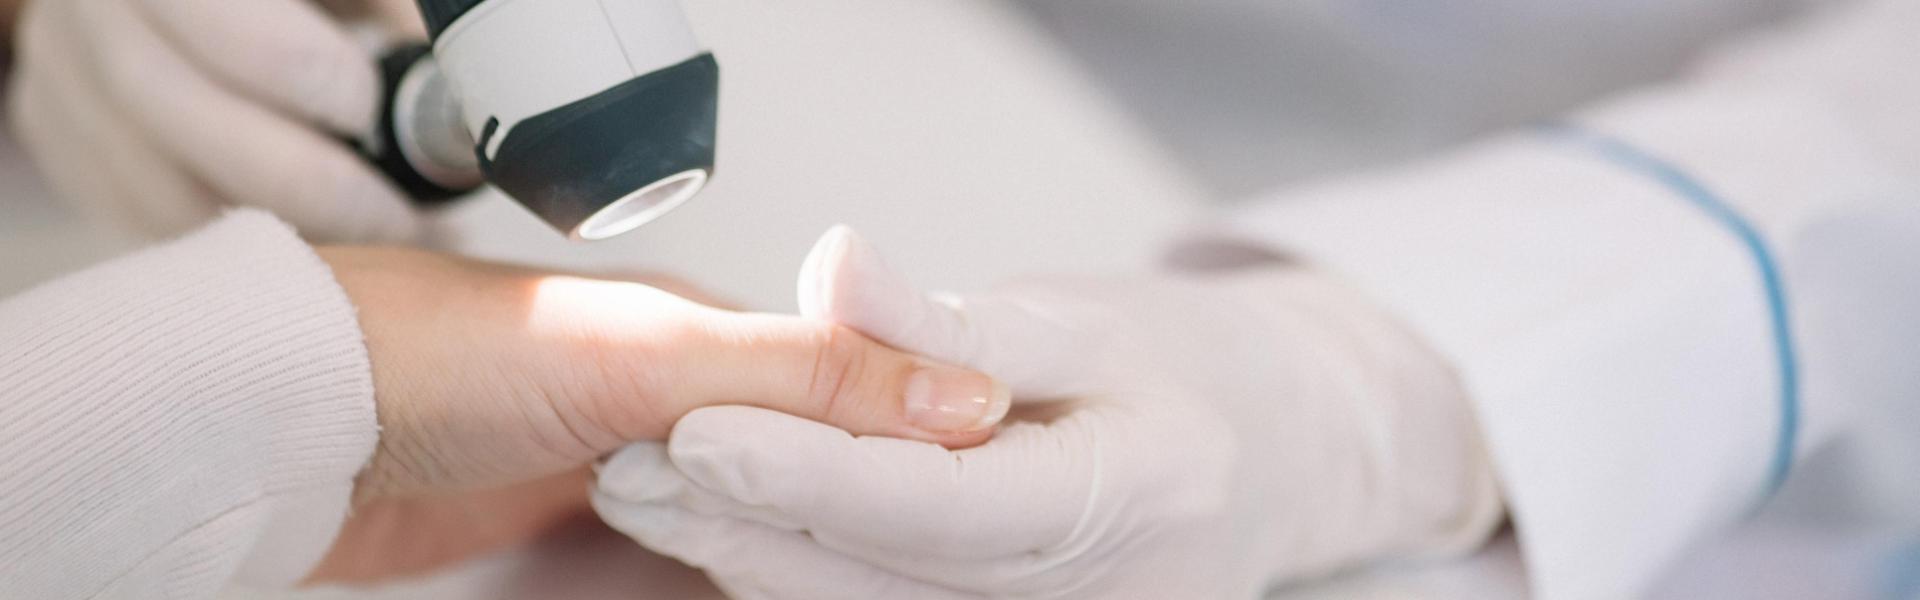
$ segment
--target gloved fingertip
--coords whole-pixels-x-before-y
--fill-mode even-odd
[[[904,316],[918,312],[928,299],[887,264],[878,250],[854,230],[843,225],[829,230],[816,245],[802,271],[800,290],[802,315],[839,323],[888,340],[901,333],[894,326],[902,322]]]
[[[402,210],[390,220],[383,222],[375,236],[381,241],[396,243],[409,243],[422,239],[424,228],[423,222],[418,214],[408,210]]]
[[[667,444],[668,454],[675,469],[691,483],[749,503],[765,503],[763,487],[775,484],[781,475],[798,472],[793,467],[824,455],[836,445],[852,438],[843,430],[776,411],[746,406],[717,406],[698,409],[682,417],[675,425]]]
[[[345,195],[349,200],[340,204],[345,213],[336,216],[344,226],[340,236],[347,241],[381,243],[409,243],[420,239],[425,229],[424,219],[411,205],[404,195],[382,181],[356,177],[357,183],[351,185]]]
[[[841,224],[832,227],[819,238],[809,252],[800,270],[797,285],[798,305],[801,316],[812,318],[827,318],[826,310],[832,305],[832,296],[835,292],[838,267],[852,243],[858,239],[858,234],[849,226]]]
[[[629,445],[594,465],[596,477],[595,487],[599,492],[625,502],[644,502],[655,501],[675,496],[686,483],[683,477],[673,469],[664,444],[656,442],[642,442]]]
[[[596,472],[608,470],[621,471],[637,465],[649,463],[656,459],[663,459],[667,457],[665,445],[660,442],[648,441],[632,443],[622,447],[611,454],[597,461],[594,465]]]
[[[301,85],[311,90],[310,94],[294,97],[291,101],[305,105],[295,107],[329,130],[355,138],[372,136],[382,110],[382,85],[380,73],[374,62],[355,43],[329,44],[328,59],[300,80]]]
[[[361,221],[342,229],[318,232],[319,241],[342,243],[367,244],[408,244],[420,238],[421,228],[416,218],[410,215],[390,215],[363,216]]]
[[[596,490],[591,494],[590,501],[596,514],[611,527],[646,544],[664,544],[671,540],[677,527],[684,521],[683,512],[666,505],[648,502],[634,502]]]
[[[373,135],[379,119],[381,110],[379,94],[377,85],[367,86],[349,84],[341,86],[343,90],[352,90],[365,89],[365,92],[355,91],[343,91],[337,93],[338,101],[330,104],[332,110],[322,109],[323,125],[333,130],[357,139]]]
[[[743,446],[777,438],[785,434],[780,428],[764,419],[757,419],[754,413],[765,409],[740,406],[716,406],[697,409],[684,415],[674,424],[672,432],[665,445],[671,461],[682,468],[729,462],[744,452]]]

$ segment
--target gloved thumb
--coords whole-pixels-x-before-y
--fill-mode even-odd
[[[1101,362],[1098,355],[1110,323],[1106,311],[1071,298],[1033,294],[1004,294],[968,297],[923,293],[886,265],[877,251],[852,229],[841,224],[824,233],[801,268],[798,284],[798,304],[802,315],[847,326],[888,345],[941,362],[969,367],[986,373],[1007,384],[1016,396],[1034,399],[1061,398],[1087,393],[1102,378],[1092,372]]]

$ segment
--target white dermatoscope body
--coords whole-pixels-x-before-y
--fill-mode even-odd
[[[450,198],[489,181],[572,239],[602,239],[630,231],[697,195],[712,175],[717,114],[718,68],[711,54],[701,50],[677,0],[418,0],[433,45],[395,50],[383,60],[389,96],[376,138],[362,145],[368,155],[400,185],[422,201]]]

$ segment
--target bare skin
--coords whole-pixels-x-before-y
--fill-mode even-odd
[[[732,312],[701,305],[648,285],[554,275],[404,249],[328,248],[320,251],[358,309],[373,368],[381,438],[376,453],[356,482],[356,510],[328,558],[311,578],[317,581],[364,581],[426,570],[530,538],[584,512],[591,462],[632,441],[664,439],[679,416],[706,405],[743,404],[775,409],[842,427],[852,433],[909,438],[957,447],[979,444],[991,435],[991,427],[936,427],[910,413],[904,401],[910,377],[925,370],[935,374],[937,394],[959,398],[1006,394],[991,378],[902,354],[842,327],[793,317]]]

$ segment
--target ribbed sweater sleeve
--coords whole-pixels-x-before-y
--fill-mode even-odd
[[[348,511],[353,478],[372,452],[377,436],[370,365],[353,307],[326,264],[286,226],[264,213],[240,210],[189,236],[49,283],[0,303],[0,598],[210,598],[232,582],[282,586],[301,579],[324,554]]]

